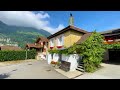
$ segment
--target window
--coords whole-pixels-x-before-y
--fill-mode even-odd
[[[52,38],[50,41],[50,47],[53,47],[54,45],[54,40]]]
[[[59,45],[62,46],[62,35],[59,39]]]
[[[62,46],[63,44],[63,35],[59,37],[58,40],[58,46]]]

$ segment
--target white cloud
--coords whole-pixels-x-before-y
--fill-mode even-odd
[[[49,20],[45,20],[49,18],[50,20],[50,18],[49,14],[44,12],[45,11],[40,11],[37,13],[36,13],[29,11],[0,11],[0,20],[5,23],[9,25],[23,26],[28,27],[33,27],[39,29],[43,29],[52,33],[53,33],[59,30],[64,28],[65,27],[61,24],[57,26],[59,27],[54,28],[49,26],[51,25],[50,24]]]

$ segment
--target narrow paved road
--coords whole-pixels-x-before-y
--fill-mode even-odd
[[[54,68],[47,64],[47,61],[41,61],[35,60],[37,61],[27,62],[23,62],[19,64],[15,64],[13,65],[0,67],[0,79],[68,79],[68,78],[59,73],[54,70]]]

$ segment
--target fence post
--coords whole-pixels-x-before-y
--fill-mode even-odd
[[[27,48],[26,50],[26,61],[27,59]]]

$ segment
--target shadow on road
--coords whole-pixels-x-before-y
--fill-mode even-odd
[[[10,74],[6,73],[2,74],[0,74],[0,79],[4,79],[10,76]]]
[[[107,64],[119,65],[120,65],[120,62],[104,62]]]

